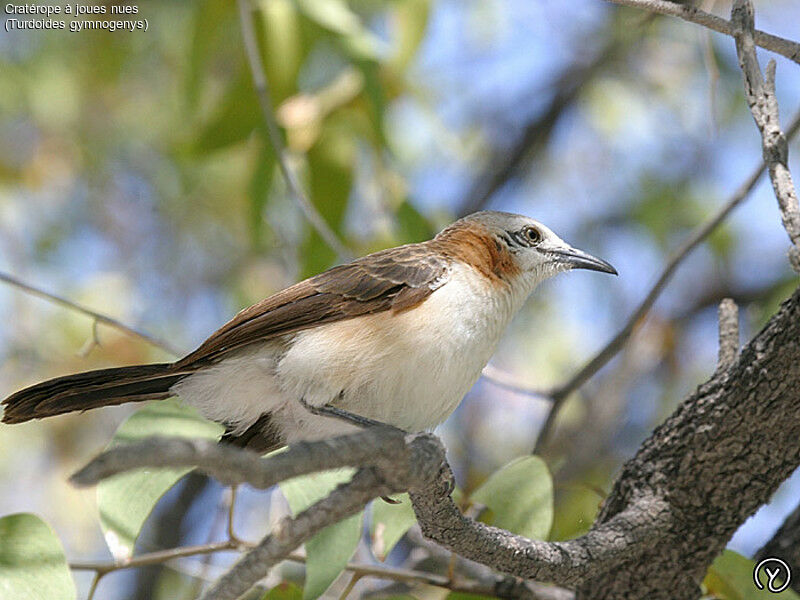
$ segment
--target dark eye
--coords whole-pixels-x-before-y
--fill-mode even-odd
[[[534,227],[528,227],[523,230],[522,234],[525,240],[530,246],[534,246],[538,244],[542,241],[543,237],[542,233],[538,228]]]

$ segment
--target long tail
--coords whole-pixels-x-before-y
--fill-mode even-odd
[[[166,398],[170,396],[169,389],[187,373],[176,373],[171,364],[161,363],[123,367],[91,371],[52,379],[24,389],[6,398],[2,403],[3,409],[2,422],[10,424],[67,413],[126,403]]]

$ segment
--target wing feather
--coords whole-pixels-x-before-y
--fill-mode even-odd
[[[320,325],[389,310],[395,313],[412,307],[422,302],[434,291],[446,283],[451,263],[449,258],[432,250],[426,242],[385,250],[336,267],[292,286],[242,311],[208,338],[199,348],[174,365],[179,369],[191,369],[203,366],[222,357],[229,352],[255,342],[264,341]]]

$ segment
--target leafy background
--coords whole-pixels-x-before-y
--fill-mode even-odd
[[[659,17],[644,23],[641,14],[599,2],[418,0],[260,0],[257,26],[277,117],[295,168],[317,209],[357,254],[428,237],[459,214],[512,153],[525,129],[576,81],[552,125],[490,196],[484,206],[534,215],[575,244],[610,260],[622,274],[617,280],[591,273],[571,273],[539,288],[504,340],[492,364],[539,389],[561,381],[615,333],[684,235],[732,193],[761,157],[758,136],[746,107],[732,41],[679,21]],[[304,220],[280,179],[245,61],[235,4],[225,0],[174,3],[154,0],[138,7],[150,25],[148,32],[0,32],[0,269],[191,349],[240,308],[335,263],[336,257]],[[741,302],[743,337],[749,338],[795,284],[784,257],[786,241],[769,185],[762,181],[755,193],[684,266],[623,353],[564,406],[556,436],[537,459],[514,460],[529,454],[548,408],[542,400],[481,380],[441,428],[464,498],[481,499],[487,520],[551,539],[572,538],[588,528],[617,468],[682,397],[713,370],[716,356],[716,302],[728,294]],[[42,541],[42,552],[59,554],[58,538],[69,558],[109,558],[94,492],[69,487],[67,476],[108,443],[121,423],[138,407],[118,407],[0,430],[0,515],[36,512],[54,529],[23,515],[0,520],[0,526]],[[98,367],[168,359],[166,353],[100,325],[94,345],[90,319],[0,286],[0,397],[46,377]],[[224,489],[189,477],[170,490],[157,506],[137,543],[140,551],[218,539],[224,535]],[[113,573],[99,584],[102,598],[192,597],[202,583],[196,575],[216,576],[234,557],[221,554],[207,564],[190,558],[169,568]],[[361,562],[388,553],[389,564],[420,567],[403,532],[410,523],[407,508],[378,504],[349,525]],[[750,557],[792,508],[800,481],[797,475],[731,540],[730,549]],[[288,507],[280,493],[241,491],[235,525],[241,536],[256,540]],[[789,0],[758,2],[757,26],[774,34],[797,38],[800,6]],[[786,124],[799,106],[798,66],[778,57],[778,98]],[[289,563],[270,575],[271,599],[303,594],[303,570]],[[710,577],[711,592],[730,597],[742,558],[727,556]],[[0,540],[0,579],[18,555]],[[352,594],[371,594],[387,583],[365,578]],[[75,572],[78,597],[86,597],[92,574]],[[583,79],[580,69],[598,55],[605,59]],[[416,597],[442,595],[441,589],[413,589]],[[347,561],[350,546],[323,557]],[[531,503],[508,502],[509,489]],[[51,574],[63,584],[63,564]],[[729,4],[709,1],[723,15]]]

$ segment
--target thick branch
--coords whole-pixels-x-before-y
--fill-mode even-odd
[[[287,479],[315,472],[349,466],[355,467],[392,465],[404,457],[406,446],[403,433],[393,428],[374,428],[353,434],[320,441],[294,444],[283,453],[264,458],[253,452],[243,452],[237,448],[206,440],[153,437],[137,443],[114,447],[101,454],[71,477],[72,483],[82,486],[93,485],[116,474],[139,468],[152,467],[195,467],[226,485],[248,484],[256,488],[265,489]]]
[[[580,598],[696,598],[700,592],[699,584],[708,566],[743,521],[769,499],[783,480],[800,465],[800,396],[796,391],[800,385],[800,288],[746,347],[731,368],[717,370],[709,381],[700,386],[642,446],[636,456],[625,465],[594,526],[600,529],[638,504],[643,494],[650,494],[668,503],[668,523],[642,547],[632,548],[626,559],[616,566],[613,575],[585,579],[579,590]]]
[[[606,0],[613,3],[638,8],[665,15],[678,17],[689,22],[695,23],[722,34],[733,35],[734,27],[732,23],[720,17],[703,11],[689,4],[683,4],[666,0]],[[795,62],[800,64],[800,44],[795,42],[757,30],[754,33],[754,41],[758,46],[781,55]]]
[[[436,481],[423,488],[411,489],[409,493],[424,536],[469,559],[482,563],[500,571],[527,578],[554,582],[564,586],[574,586],[589,577],[605,573],[624,558],[631,548],[644,544],[664,524],[663,506],[657,502],[646,499],[604,526],[577,539],[565,542],[543,542],[531,540],[470,519],[462,514],[449,496],[452,485],[452,474],[445,464]]]

